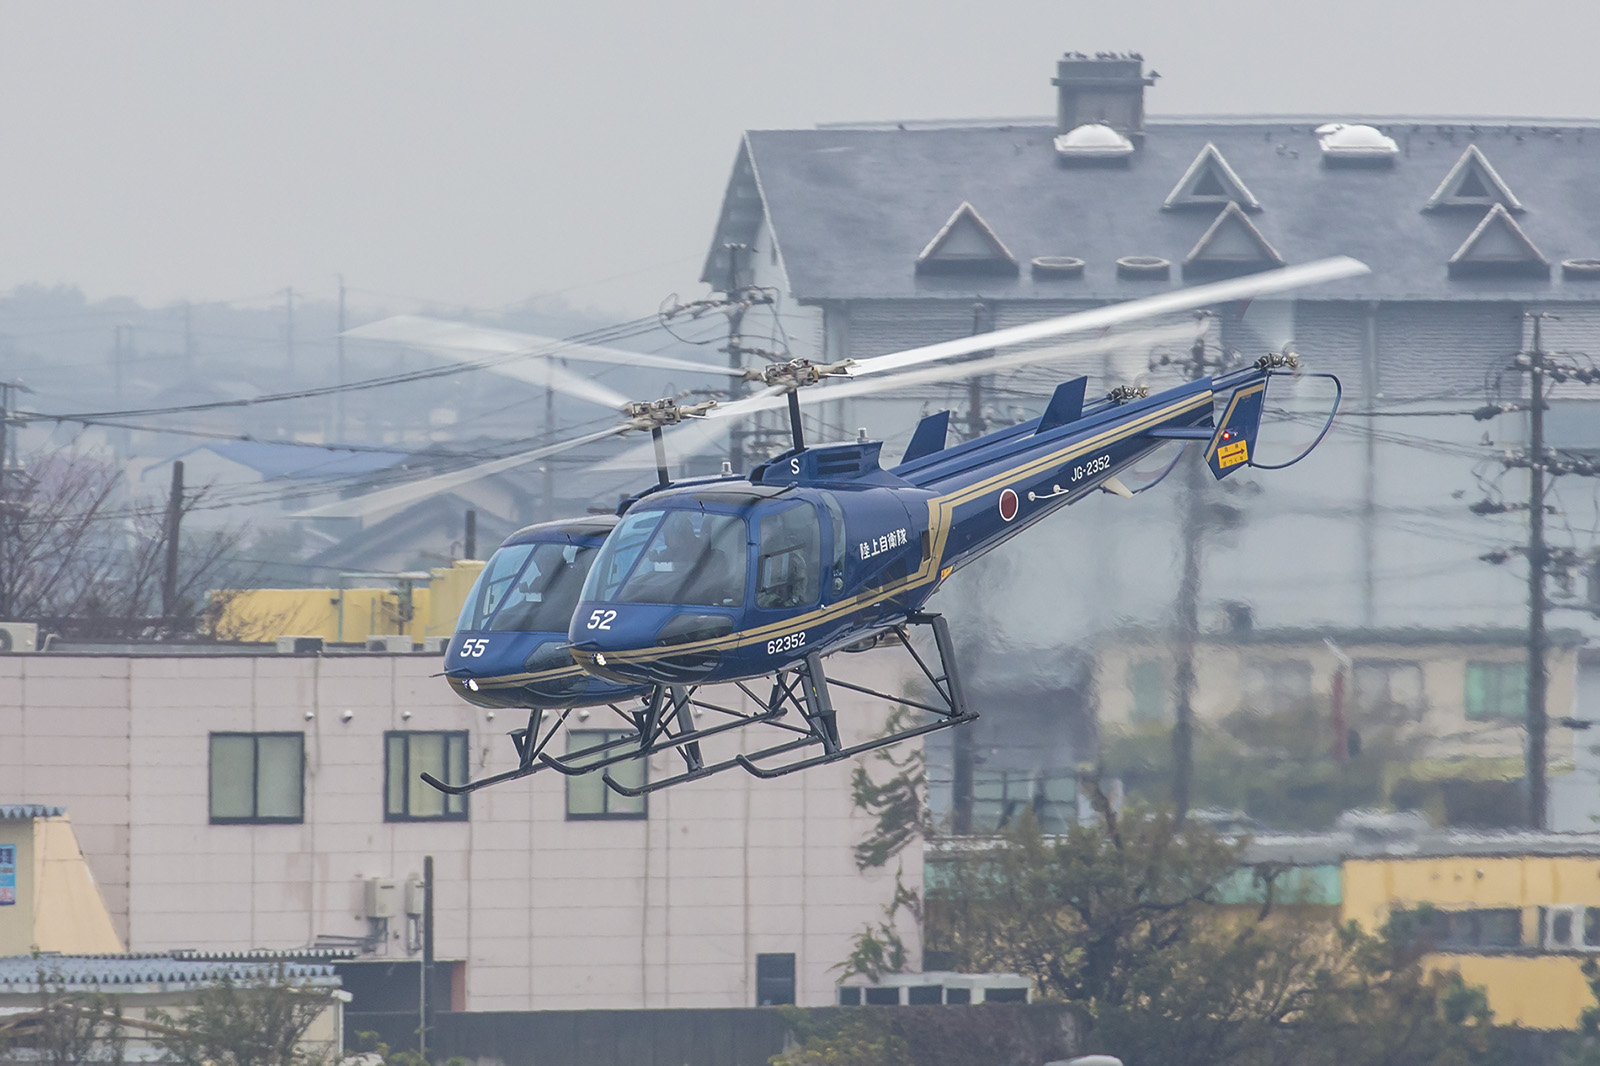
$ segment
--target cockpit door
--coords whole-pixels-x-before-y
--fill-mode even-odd
[[[760,514],[755,533],[756,544],[755,605],[758,609],[782,610],[786,611],[815,606],[820,599],[822,582],[822,530],[817,508],[809,502],[798,501],[790,505],[773,508]]]

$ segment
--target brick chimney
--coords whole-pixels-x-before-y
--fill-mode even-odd
[[[1143,96],[1145,87],[1153,85],[1157,74],[1144,74],[1142,57],[1138,54],[1098,53],[1092,56],[1069,51],[1057,63],[1057,75],[1051,80],[1058,90],[1058,133],[1062,134],[1087,123],[1104,123],[1136,142],[1142,137],[1144,114]]]

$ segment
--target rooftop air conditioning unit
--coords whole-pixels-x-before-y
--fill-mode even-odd
[[[368,636],[365,643],[366,651],[390,654],[411,654],[415,649],[415,645],[410,635],[386,635]]]
[[[320,654],[323,649],[323,638],[316,636],[302,636],[287,635],[276,638],[276,649],[279,654]]]
[[[38,627],[36,623],[4,622],[0,624],[0,653],[34,653],[37,649]]]
[[[422,645],[422,652],[429,654],[444,654],[452,637],[448,636],[428,636],[423,638]]]

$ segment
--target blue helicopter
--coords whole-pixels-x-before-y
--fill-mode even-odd
[[[900,463],[885,469],[878,440],[806,446],[798,403],[800,388],[829,379],[895,373],[894,384],[954,376],[948,370],[910,368],[1075,331],[1093,330],[1367,272],[1355,260],[1335,259],[1225,281],[872,359],[820,366],[800,361],[763,368],[764,391],[744,400],[682,413],[665,402],[627,407],[631,428],[651,429],[659,483],[625,500],[615,519],[538,525],[513,536],[491,559],[470,596],[447,656],[446,674],[456,692],[481,705],[537,708],[527,728],[512,733],[520,757],[517,769],[463,784],[428,783],[455,794],[549,768],[570,775],[600,771],[611,789],[635,796],[737,767],[761,778],[777,777],[974,719],[958,677],[948,624],[925,605],[950,574],[1051,513],[1100,491],[1135,496],[1118,476],[1167,444],[1197,446],[1218,480],[1252,465],[1268,382],[1296,368],[1293,354],[1270,353],[1249,366],[1159,392],[1124,386],[1091,400],[1082,376],[1061,383],[1039,417],[952,446],[948,410],[922,418]],[[661,427],[695,419],[714,434],[718,417],[787,405],[793,446],[741,475],[672,482],[666,473]],[[908,653],[935,695],[923,701],[830,678],[823,658],[885,638]],[[841,743],[830,690],[839,685],[925,714],[922,722],[854,746]],[[558,758],[545,750],[572,707],[610,703],[628,724],[625,736]],[[780,743],[707,763],[699,742],[714,734],[755,724],[782,731]],[[604,768],[666,750],[679,751],[684,771],[636,788],[616,782]],[[1022,352],[957,363],[961,375],[1036,363],[1038,353]],[[881,388],[881,383],[853,381],[825,389],[828,400]],[[704,690],[721,684],[744,693],[743,706],[720,704]],[[909,635],[922,627],[932,632],[933,656],[918,654]],[[809,748],[821,751],[778,765],[772,759]],[[1332,422],[1333,411],[1319,434],[1289,466],[1319,444]],[[721,716],[705,726],[695,720],[708,710]],[[542,710],[561,709],[541,730]],[[771,679],[767,693],[751,687],[757,679]],[[575,601],[571,583],[586,569]]]

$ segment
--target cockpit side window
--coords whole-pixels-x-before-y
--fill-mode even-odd
[[[468,596],[457,626],[461,630],[481,630],[511,589],[516,578],[534,548],[531,543],[503,547],[496,551],[486,565]]]
[[[748,531],[744,518],[698,510],[676,509],[667,511],[637,564],[614,598],[618,602],[683,604],[709,606],[736,606],[743,603],[745,591]]]
[[[756,607],[765,608],[792,608],[815,603],[818,598],[821,560],[820,525],[815,508],[806,503],[763,514],[760,520],[757,571]]]

